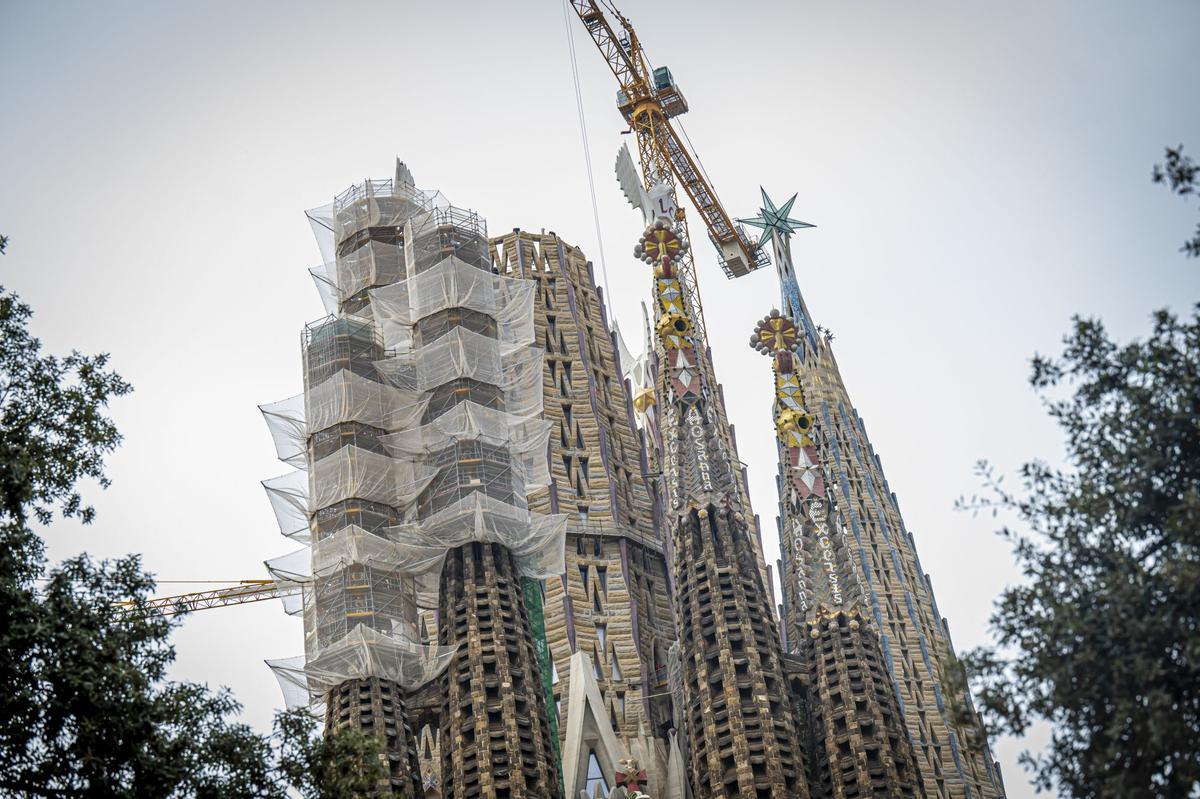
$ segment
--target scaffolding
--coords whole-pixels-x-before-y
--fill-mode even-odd
[[[484,221],[475,213],[451,206],[440,193],[418,190],[401,164],[394,179],[365,181],[340,194],[330,204],[307,212],[324,261],[310,270],[328,314],[302,331],[304,393],[260,407],[280,459],[295,470],[263,482],[282,534],[305,547],[266,564],[275,586],[290,597],[284,609],[304,617],[305,656],[269,662],[290,704],[320,705],[340,682],[373,678],[392,680],[408,691],[435,677],[452,659],[456,648],[422,643],[417,630],[421,610],[438,607],[441,570],[447,552],[471,542],[501,544],[512,553],[520,577],[532,581],[562,574],[566,516],[529,513],[526,494],[532,487],[548,485],[547,450],[551,424],[542,420],[542,350],[533,345],[533,282],[492,274]]]

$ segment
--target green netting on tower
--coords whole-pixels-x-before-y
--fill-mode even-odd
[[[526,609],[534,636],[536,655],[542,679],[547,712],[555,755],[558,762],[559,788],[561,794],[565,789],[563,785],[562,764],[558,730],[558,715],[553,693],[552,664],[545,631],[542,589],[542,580],[525,577],[520,578]]]

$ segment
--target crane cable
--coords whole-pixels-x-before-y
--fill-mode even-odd
[[[610,304],[610,319],[613,312],[611,308],[612,297],[609,285],[593,171],[580,82],[576,56],[569,16],[568,0],[563,0],[563,8],[564,24],[570,57],[582,145],[588,181],[600,263],[606,301]]]

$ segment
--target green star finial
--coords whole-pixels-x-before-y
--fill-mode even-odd
[[[811,224],[789,218],[788,215],[798,195],[794,194],[782,207],[777,207],[760,186],[763,203],[759,216],[749,219],[738,219],[737,222],[753,226],[764,230],[757,245],[761,248],[770,240],[773,231],[778,231],[784,238],[801,229],[815,227]]]

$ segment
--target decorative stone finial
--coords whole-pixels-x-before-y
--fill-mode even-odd
[[[619,787],[623,787],[629,792],[628,796],[632,799],[639,797],[650,798],[640,792],[641,787],[647,782],[647,773],[641,766],[637,758],[629,757],[618,761],[619,770],[615,773],[615,784]]]
[[[759,321],[750,340],[750,346],[762,354],[771,356],[775,360],[776,366],[781,373],[790,374],[793,370],[793,357],[798,339],[798,332],[795,323],[789,318],[781,315],[777,309],[773,309],[770,314]]]
[[[646,228],[634,250],[634,256],[669,273],[671,265],[679,261],[688,249],[688,243],[669,224],[660,219]]]

